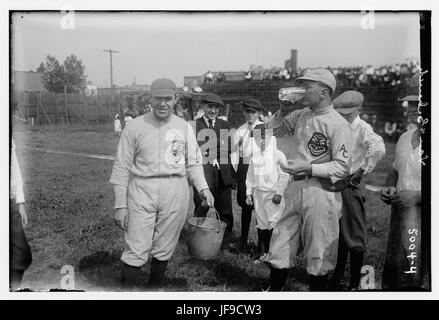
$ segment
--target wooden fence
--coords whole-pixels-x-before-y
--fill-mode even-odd
[[[77,94],[60,94],[33,92],[15,92],[12,100],[12,104],[17,106],[20,115],[31,122],[32,117],[35,125],[80,123],[91,124],[107,123],[113,121],[115,113],[122,114],[126,104],[125,100],[121,99],[120,95],[106,96],[108,95],[88,96]]]

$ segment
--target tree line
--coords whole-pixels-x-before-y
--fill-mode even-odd
[[[81,93],[86,87],[86,83],[85,66],[82,61],[72,54],[67,57],[62,64],[54,57],[50,55],[47,55],[44,62],[41,62],[40,66],[37,68],[37,72],[43,73],[42,81],[44,86],[49,92],[58,93],[63,93],[65,89],[67,93]]]

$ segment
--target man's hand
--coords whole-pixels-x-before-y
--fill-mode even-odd
[[[401,208],[405,208],[413,206],[421,202],[421,192],[419,191],[406,190],[396,193],[394,197],[391,197],[390,202],[393,206]]]
[[[356,189],[359,189],[361,185],[361,181],[364,173],[364,170],[361,168],[360,168],[351,176],[350,181],[350,185]]]
[[[280,107],[279,112],[278,111],[277,116],[282,117],[284,117],[289,114],[289,113],[298,109],[296,105],[298,103],[285,103],[281,102],[279,103]]]
[[[117,224],[121,229],[126,230],[127,230],[128,224],[128,209],[126,208],[117,208],[115,212],[115,219]]]
[[[326,178],[321,178],[319,177],[318,179],[321,184],[323,189],[327,191],[334,192],[338,192],[342,191],[348,187],[349,185],[348,181],[346,179],[335,182],[337,183],[332,183],[330,179]]]
[[[200,193],[201,198],[204,199],[209,207],[214,207],[214,198],[212,194],[209,189],[202,189]]]
[[[253,205],[253,200],[252,196],[248,195],[246,198],[246,204],[249,206]]]
[[[19,203],[18,205],[17,203],[19,213],[20,213],[23,228],[27,226],[28,224],[28,218],[25,209],[24,203]]]
[[[280,204],[280,203],[282,199],[282,195],[276,194],[275,194],[272,199],[272,202],[275,204]]]
[[[397,192],[396,188],[393,186],[385,188],[381,191],[381,193],[380,197],[383,202],[387,204],[391,204],[391,200],[396,197],[395,196],[395,195]]]
[[[302,174],[311,176],[312,172],[312,168],[310,163],[303,161],[299,161],[291,162],[293,161],[288,161],[287,165],[283,164],[280,165],[282,170],[291,175],[300,175]]]

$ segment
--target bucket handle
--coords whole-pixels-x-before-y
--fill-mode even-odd
[[[218,230],[215,232],[219,233],[221,229],[221,224],[222,220],[221,220],[218,212],[215,207],[210,207],[206,215],[206,217],[208,217],[210,213],[214,212],[215,213],[215,217],[218,222]]]

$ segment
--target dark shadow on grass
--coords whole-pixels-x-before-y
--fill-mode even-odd
[[[79,272],[79,278],[81,283],[85,286],[85,290],[92,290],[95,288],[113,290],[119,286],[120,270],[120,260],[121,252],[115,250],[113,251],[98,251],[88,256],[83,257],[79,262],[76,268]]]
[[[253,277],[248,274],[246,270],[236,266],[228,262],[218,262],[212,264],[212,270],[216,278],[210,280],[208,285],[213,286],[226,285],[232,288],[239,288],[238,292],[239,291],[260,291],[263,286],[267,283],[267,278],[261,278]]]

